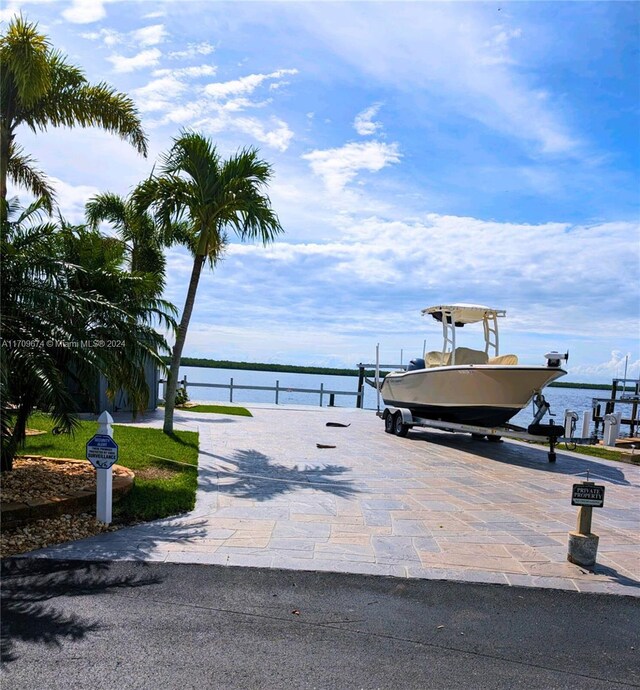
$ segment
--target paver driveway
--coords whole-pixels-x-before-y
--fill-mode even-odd
[[[191,513],[36,552],[40,556],[97,559],[129,559],[322,570],[564,588],[640,596],[640,467],[559,452],[556,464],[547,463],[546,449],[510,442],[500,444],[472,441],[469,436],[414,430],[405,439],[385,434],[382,423],[373,412],[354,409],[251,406],[253,418],[177,412],[180,427],[200,429],[199,485],[196,509]],[[592,572],[566,562],[567,533],[575,527],[577,508],[570,506],[571,484],[584,479],[588,470],[591,479],[606,485],[605,508],[594,510],[594,531],[600,538],[597,567]],[[160,425],[160,414],[149,416],[144,424]],[[347,428],[326,427],[327,421],[350,424]]]

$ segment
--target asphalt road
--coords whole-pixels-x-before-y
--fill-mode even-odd
[[[2,683],[4,688],[92,688],[163,688],[317,688],[392,689],[412,688],[473,689],[490,688],[599,689],[640,687],[640,602],[628,597],[451,582],[211,566],[130,562],[92,563],[24,559],[2,563]]]

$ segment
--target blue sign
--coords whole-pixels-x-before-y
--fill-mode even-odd
[[[118,445],[109,435],[103,434],[96,434],[86,443],[86,457],[96,469],[108,469],[118,461]]]

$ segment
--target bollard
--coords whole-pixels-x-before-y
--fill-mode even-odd
[[[582,426],[582,432],[581,436],[584,440],[590,437],[590,428],[593,416],[593,409],[589,409],[584,411],[583,415]]]
[[[604,446],[615,446],[615,442],[618,436],[619,428],[618,415],[613,413],[607,413],[603,419],[604,423],[603,442]]]
[[[568,439],[573,438],[576,424],[578,420],[578,414],[570,409],[565,410],[564,425],[564,436]]]
[[[593,566],[596,560],[599,537],[591,532],[592,526],[592,513],[593,507],[602,507],[604,502],[604,486],[596,486],[593,482],[585,481],[580,484],[573,485],[572,504],[579,506],[576,529],[568,534],[568,546],[567,561],[585,567]]]

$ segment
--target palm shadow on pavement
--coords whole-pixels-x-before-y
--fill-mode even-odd
[[[17,641],[60,647],[64,641],[79,641],[103,628],[103,623],[63,613],[54,603],[56,597],[87,596],[115,589],[128,589],[146,586],[160,582],[158,576],[114,576],[110,574],[111,564],[106,562],[61,561],[46,559],[17,558],[3,560],[1,568],[2,583],[1,602],[1,626],[2,640],[0,656],[3,665],[19,659],[14,649]]]
[[[217,491],[242,498],[252,499],[260,502],[301,489],[308,488],[322,491],[345,499],[359,492],[352,480],[336,478],[351,470],[348,467],[334,464],[307,466],[288,466],[275,462],[268,456],[256,450],[238,450],[229,458],[200,451],[204,455],[208,455],[220,461],[217,467],[209,469],[200,468],[200,489]]]

